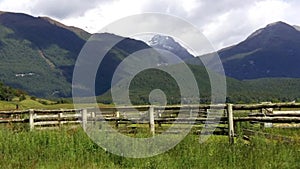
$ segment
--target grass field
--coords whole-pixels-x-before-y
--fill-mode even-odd
[[[168,169],[185,168],[217,168],[258,169],[262,168],[266,169],[283,168],[299,169],[300,165],[300,142],[294,143],[289,143],[278,141],[269,140],[255,135],[250,141],[244,141],[241,137],[236,138],[234,145],[229,145],[227,136],[211,136],[209,140],[202,144],[199,143],[199,136],[190,134],[179,144],[172,149],[162,154],[150,158],[138,159],[120,157],[105,151],[90,140],[80,127],[74,128],[63,128],[59,130],[37,131],[30,132],[28,124],[0,124],[0,168],[6,169],[25,168],[47,168],[51,169],[88,168],[142,168],[149,169],[164,168]],[[0,102],[0,110],[7,110],[14,109],[17,103],[20,109],[50,109],[73,108],[73,104],[42,104],[36,100],[27,99],[20,102]],[[300,140],[300,129],[276,129],[270,128],[263,131],[271,134],[288,136]],[[250,123],[244,123],[237,128],[250,128]],[[131,135],[134,137],[147,137],[147,130],[140,135]],[[260,130],[259,125],[252,129]],[[242,132],[237,129],[237,133]]]
[[[9,102],[7,101],[0,101],[0,111],[3,110],[15,110],[17,105],[18,105],[18,109],[22,110],[35,109],[73,109],[74,107],[75,106],[71,103],[69,103],[57,104],[56,102],[48,100],[42,99],[31,100],[28,96],[27,99],[21,101],[15,100]],[[99,106],[103,106],[101,107],[108,106],[112,106],[110,105],[99,104]],[[87,106],[88,108],[88,105],[84,105]]]
[[[246,142],[238,137],[234,145],[229,145],[227,136],[213,136],[206,142],[202,144],[199,143],[199,136],[195,135],[189,135],[179,144],[174,148],[163,154],[149,158],[141,159],[126,158],[117,156],[105,151],[92,142],[80,128],[72,129],[65,128],[60,130],[50,131],[36,131],[30,132],[25,129],[17,131],[9,125],[2,125],[0,131],[0,168],[55,168],[59,169],[64,168],[145,168],[149,169],[154,168],[169,168],[171,169],[178,168],[238,168],[246,169],[261,168],[271,169],[278,168],[285,168],[298,169],[300,165],[300,145],[272,141],[257,137],[254,137],[250,142]],[[17,127],[21,128],[22,125]]]
[[[58,103],[54,101],[43,99],[37,98],[33,100],[31,97],[27,96],[25,100],[20,101],[18,100],[20,99],[16,98],[11,101],[0,101],[0,111],[9,110],[15,110],[17,107],[18,104],[18,109],[22,110],[35,109],[49,109],[47,110],[54,109],[72,109],[74,108],[74,104],[72,103]],[[99,103],[98,105],[102,107],[106,107],[113,106],[110,104],[105,104]],[[87,105],[83,105],[86,107],[90,107],[88,103]]]
[[[9,102],[5,101],[0,101],[0,110],[14,110],[16,109],[16,105],[18,105],[18,108],[22,110],[29,109],[53,109],[66,108],[70,109],[73,108],[73,104],[53,104],[53,102],[47,101],[43,101],[48,104],[43,104],[41,103],[37,100],[32,100],[28,98],[26,100],[20,101],[13,101]]]

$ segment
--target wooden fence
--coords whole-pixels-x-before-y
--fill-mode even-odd
[[[115,124],[114,125],[117,129],[122,125],[129,126],[133,124],[145,124],[149,125],[151,134],[155,134],[162,125],[169,125],[174,123],[183,125],[186,124],[201,125],[202,127],[208,124],[224,124],[221,128],[225,130],[228,135],[230,143],[233,143],[235,135],[235,124],[241,122],[261,123],[265,127],[271,127],[276,123],[286,123],[293,124],[293,126],[299,126],[300,120],[300,103],[266,103],[262,104],[251,104],[253,105],[239,104],[197,105],[165,106],[138,106],[110,108],[105,107],[83,109],[77,110],[73,109],[47,110],[33,110],[33,109],[21,111],[0,111],[0,123],[29,123],[30,130],[39,129],[59,128],[63,125],[74,125],[82,124],[84,131],[88,122],[95,122],[104,121]],[[137,128],[137,126],[133,126],[132,128]]]
[[[35,128],[42,129],[57,128],[65,124],[80,124],[81,122],[81,116],[82,115],[78,114],[79,110],[70,109],[50,110],[37,110],[29,109],[31,110],[15,111],[0,111],[0,123],[29,123],[30,130],[32,130]]]

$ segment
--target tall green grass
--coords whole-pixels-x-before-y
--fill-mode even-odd
[[[80,128],[70,129],[65,128],[60,130],[50,131],[37,131],[17,130],[11,129],[1,125],[0,134],[0,168],[6,169],[7,168],[69,168],[146,168],[148,169],[155,168],[234,168],[250,169],[261,168],[271,169],[278,168],[299,168],[300,164],[300,144],[288,144],[279,142],[269,141],[255,136],[250,142],[246,142],[238,138],[234,145],[229,145],[227,136],[213,136],[205,143],[199,145],[199,136],[193,135],[188,135],[182,142],[172,149],[165,153],[154,157],[142,159],[136,159],[120,157],[106,152],[91,141],[84,132]]]

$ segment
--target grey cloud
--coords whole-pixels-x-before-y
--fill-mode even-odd
[[[184,17],[188,15],[188,13],[183,10],[181,4],[176,1],[170,0],[159,0],[153,1],[149,0],[151,1],[147,1],[142,8],[142,11],[153,12],[158,12],[163,13],[174,14],[177,16]]]
[[[208,38],[216,48],[220,49],[220,48],[237,43],[244,39],[254,31],[264,25],[266,21],[250,21],[247,11],[257,3],[266,0],[196,0],[194,8],[189,11],[184,10],[184,6],[189,0],[142,0],[142,6],[140,10],[143,12],[156,12],[178,16],[197,26],[202,31],[212,28],[207,25],[218,25],[217,30],[212,30]],[[74,18],[82,15],[87,11],[93,9],[100,9],[99,6],[105,4],[111,4],[115,1],[122,1],[120,0],[84,0],[86,1],[78,0],[51,0],[47,1],[41,0],[33,0],[33,2],[31,10],[34,15],[45,15],[59,19]],[[287,10],[285,18],[293,23],[300,23],[298,16],[298,10],[288,11]],[[300,1],[294,0],[287,1],[283,0],[278,0],[285,2],[294,7],[300,5]],[[223,19],[218,19],[224,15],[228,15]],[[135,1],[128,0],[128,4]],[[148,25],[145,26],[158,26],[160,25]],[[171,26],[176,28],[176,24]]]
[[[247,21],[247,15],[245,11],[252,5],[263,0],[246,0],[242,1],[238,0],[218,0],[214,1],[210,0],[205,0],[197,1],[196,6],[190,11],[184,11],[181,3],[176,3],[176,1],[153,1],[149,2],[144,6],[143,11],[161,12],[164,13],[168,12],[169,13],[183,18],[195,25],[204,32],[207,25],[218,22],[218,17],[228,13],[230,19],[226,20],[226,23],[221,23],[221,28],[208,38],[216,48],[218,48],[230,45],[236,43],[242,39],[253,30],[253,25]]]
[[[231,11],[242,9],[248,7],[249,7],[250,2],[252,4],[256,2],[255,0],[242,0],[244,1],[236,0],[220,0],[216,1],[207,0],[203,1],[199,1],[201,2],[198,8],[194,9],[192,16],[189,18],[188,19],[197,23],[201,25],[204,25],[216,19],[216,17],[217,17]]]
[[[238,0],[216,0],[214,1],[210,0],[206,0],[196,1],[196,5],[194,9],[191,11],[184,11],[183,6],[185,2],[180,3],[177,1],[160,0],[158,1],[148,1],[144,6],[142,10],[144,11],[168,13],[176,15],[193,22],[193,23],[197,23],[197,26],[201,26],[204,25],[213,20],[218,16],[219,16],[229,11],[249,7],[249,4],[253,4],[258,1],[263,1],[261,0],[242,0],[244,1]]]
[[[39,15],[45,15],[55,17],[60,19],[64,19],[70,17],[74,17],[83,15],[87,10],[95,8],[99,3],[108,2],[104,0],[84,0],[86,1],[78,0],[50,0],[46,1],[42,0],[37,0],[32,6],[31,11],[36,14]]]

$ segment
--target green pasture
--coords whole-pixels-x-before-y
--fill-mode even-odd
[[[28,129],[20,124],[14,127],[9,124],[2,124],[0,131],[0,168],[6,169],[27,168],[47,168],[51,169],[72,168],[140,168],[150,169],[163,168],[169,169],[194,168],[218,168],[222,169],[226,168],[257,169],[263,168],[267,169],[284,168],[297,169],[300,165],[300,143],[286,143],[278,141],[267,140],[259,137],[254,137],[249,141],[245,141],[238,136],[234,145],[229,145],[227,136],[211,136],[205,143],[199,144],[199,135],[189,135],[180,143],[172,149],[162,154],[153,157],[138,159],[121,157],[107,152],[90,140],[80,127],[76,128],[62,128],[61,130],[35,131],[30,132]],[[145,137],[150,137],[146,134],[141,134]],[[279,133],[283,131],[273,131]]]

